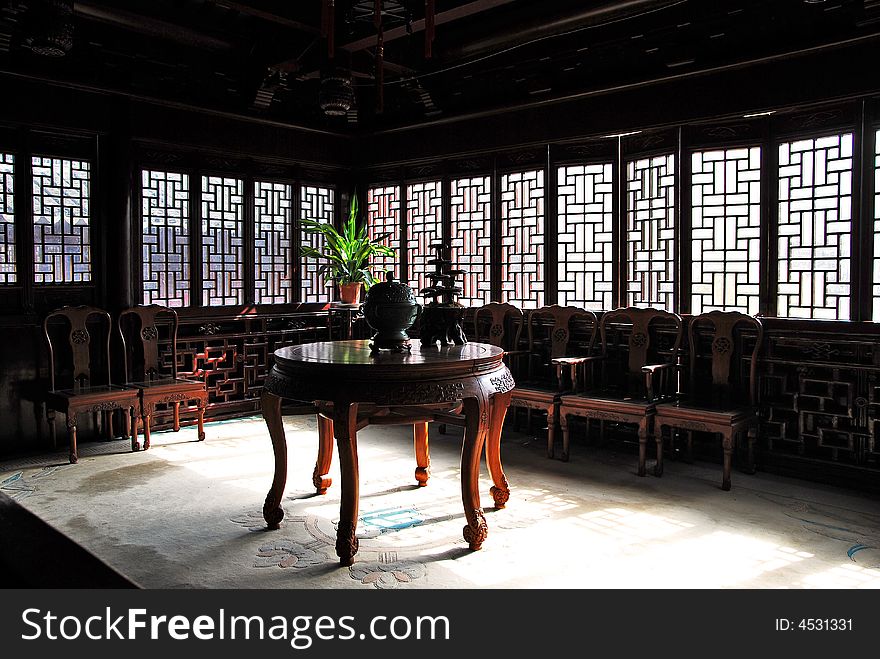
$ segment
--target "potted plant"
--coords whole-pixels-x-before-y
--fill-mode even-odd
[[[356,195],[352,195],[349,215],[340,232],[331,224],[310,219],[303,219],[301,223],[303,231],[323,236],[323,246],[319,249],[305,245],[300,247],[301,256],[326,261],[319,269],[320,273],[335,281],[339,286],[341,302],[354,305],[359,299],[361,285],[366,289],[379,281],[368,262],[372,256],[394,256],[394,251],[391,247],[381,244],[389,238],[390,232],[379,235],[372,240],[369,236],[365,222],[358,222],[358,205]]]

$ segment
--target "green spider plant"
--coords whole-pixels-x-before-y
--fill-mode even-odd
[[[310,219],[301,219],[302,231],[322,235],[324,240],[321,249],[305,245],[300,246],[300,254],[305,257],[326,261],[319,269],[319,273],[341,284],[354,283],[363,283],[366,290],[379,281],[368,262],[372,256],[394,256],[395,252],[391,247],[381,244],[391,236],[390,232],[382,234],[370,239],[365,222],[358,223],[358,205],[356,195],[352,195],[349,218],[344,222],[341,233],[331,224]]]

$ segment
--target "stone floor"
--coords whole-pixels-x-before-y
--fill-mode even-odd
[[[493,510],[488,474],[483,470],[480,486],[490,532],[482,550],[472,553],[464,542],[459,477],[460,429],[441,436],[431,427],[432,474],[427,488],[415,487],[411,432],[407,427],[368,427],[358,436],[361,480],[360,549],[352,568],[339,567],[334,551],[339,489],[337,460],[331,471],[335,481],[326,496],[317,496],[310,485],[315,453],[315,420],[308,417],[284,417],[290,446],[289,476],[284,502],[286,517],[279,530],[266,532],[260,511],[272,477],[273,455],[263,420],[254,418],[208,424],[206,442],[196,442],[194,428],[155,434],[152,449],[132,454],[126,442],[83,442],[79,465],[67,465],[65,452],[0,464],[0,489],[146,588],[640,588],[661,589],[880,588],[880,500],[851,491],[762,473],[751,476],[734,471],[732,492],[720,490],[720,465],[669,461],[663,478],[635,476],[635,455],[575,442],[570,463],[545,458],[542,440],[506,429],[501,452],[513,495],[505,509]]]

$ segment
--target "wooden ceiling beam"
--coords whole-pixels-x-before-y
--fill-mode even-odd
[[[265,11],[248,5],[243,3],[230,0],[214,0],[215,5],[235,10],[242,14],[247,15],[312,35],[317,35],[321,33],[318,27]]]
[[[435,26],[437,26],[474,15],[493,8],[509,4],[516,0],[475,0],[475,1],[444,11],[435,13]],[[376,41],[375,34],[342,45],[341,49],[350,52],[357,52],[375,46]],[[383,39],[385,43],[408,35],[406,26],[400,26],[383,32]],[[419,19],[411,23],[411,32],[416,33],[425,30],[425,19]]]

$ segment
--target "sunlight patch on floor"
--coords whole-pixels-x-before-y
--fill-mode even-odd
[[[880,570],[864,568],[860,566],[851,564],[841,564],[822,572],[810,575],[803,579],[803,586],[807,588],[880,588]]]

